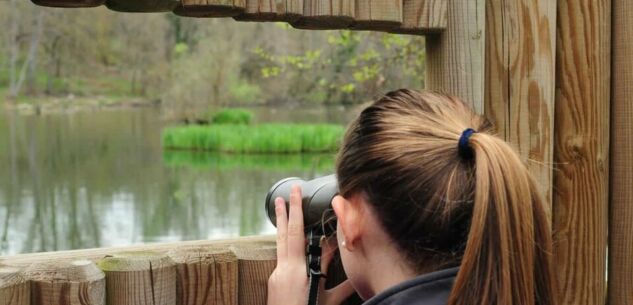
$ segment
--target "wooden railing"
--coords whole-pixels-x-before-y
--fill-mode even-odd
[[[273,235],[216,241],[195,241],[149,245],[27,254],[0,258],[0,305],[101,305],[105,304],[114,305],[201,305],[205,304],[230,305],[266,305],[267,280],[276,264],[276,249]]]

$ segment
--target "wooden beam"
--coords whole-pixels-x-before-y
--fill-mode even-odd
[[[393,33],[408,34],[416,34],[421,35],[425,34],[438,33],[444,30],[447,25],[447,5],[448,0],[403,0],[403,24],[399,27],[389,31]]]
[[[633,3],[628,0],[612,0],[612,69],[611,79],[612,83],[611,116],[610,173],[609,239],[608,296],[608,305],[630,305],[633,301],[633,132],[633,79]]]
[[[291,23],[293,27],[301,29],[310,29],[314,30],[319,29],[344,29],[348,28],[353,24],[355,15],[355,0],[330,0],[326,1],[318,0],[304,0],[304,9],[303,16],[296,21]]]
[[[246,0],[246,10],[241,14],[235,17],[236,20],[241,21],[276,21],[293,22],[299,19],[303,13],[303,0]]]
[[[106,0],[105,4],[107,8],[114,11],[123,12],[169,12],[174,10],[179,4],[179,0]]]
[[[553,209],[554,243],[555,265],[559,274],[560,304],[591,305],[604,304],[606,297],[606,265],[609,163],[609,133],[611,4],[611,0],[557,0],[557,52],[554,154],[555,167],[554,176]]]
[[[176,305],[176,266],[173,260],[166,255],[160,253],[146,252],[124,252],[106,257],[98,262],[99,268],[105,272],[106,278],[107,305],[142,305],[146,304],[159,305]]]
[[[246,0],[181,0],[179,4],[174,8],[173,12],[177,15],[187,17],[196,17],[200,18],[215,17],[232,17],[241,14],[246,9]]]
[[[176,262],[177,268],[177,275],[176,298],[177,305],[237,305],[238,296],[237,294],[238,264],[236,256],[227,248],[215,248],[195,247],[197,248],[175,249],[167,254]]]
[[[23,277],[20,268],[4,266],[0,266],[0,304],[5,305],[30,305],[30,283]]]
[[[486,2],[486,53],[485,114],[495,125],[500,136],[513,144],[537,181],[543,196],[551,209],[552,172],[553,156],[553,137],[555,89],[555,50],[556,2],[548,0],[491,0]]]
[[[105,275],[93,262],[85,260],[77,261],[52,261],[33,264],[25,271],[25,275],[29,280],[31,284],[31,305],[81,305],[85,304],[98,305],[105,305]]]
[[[355,30],[372,30],[387,31],[401,26],[403,19],[403,0],[356,0],[355,7],[355,21],[352,27]]]
[[[478,113],[483,113],[484,77],[484,34],[485,12],[484,1],[460,0],[453,0],[447,2],[447,23],[446,30],[440,35],[428,35],[426,41],[427,61],[426,87],[431,89],[444,91],[460,97],[471,104],[472,108]]]
[[[0,265],[17,266],[27,266],[34,263],[52,260],[76,260],[81,259],[94,261],[98,261],[104,257],[113,255],[122,252],[147,252],[166,253],[171,250],[178,248],[205,247],[221,247],[238,246],[244,244],[264,244],[268,246],[275,246],[275,235],[264,235],[262,236],[253,236],[231,239],[209,240],[189,241],[149,244],[104,248],[87,249],[51,252],[46,252],[23,254],[0,257]]]
[[[105,3],[105,0],[30,0],[36,5],[52,7],[70,8],[93,7],[97,7]]]
[[[267,299],[267,284],[269,278],[276,266],[276,247],[265,243],[254,243],[252,244],[245,244],[238,246],[232,246],[230,249],[236,254],[238,261],[238,287],[248,287],[248,289],[239,289],[238,300],[238,304],[259,305],[266,305]]]

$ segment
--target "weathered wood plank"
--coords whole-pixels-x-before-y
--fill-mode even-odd
[[[403,0],[403,14],[402,12],[403,21],[400,27],[391,30],[389,32],[405,34],[416,34],[420,35],[424,34],[437,33],[443,31],[447,26],[447,12],[448,0]]]
[[[173,12],[177,15],[187,17],[196,17],[200,18],[217,17],[232,17],[241,14],[246,9],[246,0],[183,0],[174,8]]]
[[[403,4],[402,0],[356,0],[355,7],[355,21],[352,27],[355,30],[373,30],[386,31],[398,27],[402,24]]]
[[[176,301],[177,305],[237,305],[238,298],[237,293],[238,266],[237,257],[227,248],[211,248],[197,247],[199,248],[179,249],[172,250],[167,254],[176,262],[177,268],[177,276]]]
[[[555,48],[556,2],[547,0],[514,0],[508,1],[492,0],[486,2],[486,52],[485,113],[494,123],[500,136],[512,143],[528,166],[528,168],[539,184],[541,192],[551,209],[553,136],[555,88]]]
[[[303,16],[296,21],[291,23],[292,27],[303,29],[344,29],[348,28],[353,24],[355,15],[355,0],[330,0],[326,1],[314,0],[304,0],[304,9]]]
[[[14,267],[2,266],[0,269],[0,305],[30,305],[30,283],[23,277],[19,268]]]
[[[105,276],[103,272],[97,268],[93,262],[86,260],[81,260],[77,261],[52,261],[35,264],[26,269],[25,276],[31,281],[31,305],[104,305],[106,301],[105,298]]]
[[[105,4],[107,8],[114,11],[125,12],[167,12],[172,11],[179,5],[179,0],[106,0]]]
[[[188,241],[137,245],[103,248],[88,249],[64,251],[33,253],[0,257],[0,265],[21,266],[27,266],[33,263],[52,260],[77,260],[84,259],[97,261],[107,256],[122,252],[149,252],[166,253],[173,249],[180,248],[203,247],[221,247],[238,246],[244,244],[260,244],[264,243],[271,247],[275,245],[275,235],[263,235],[261,236],[253,236],[230,239]]]
[[[484,77],[484,26],[485,18],[484,1],[460,0],[454,0],[447,3],[447,26],[442,35],[428,35],[426,41],[427,61],[426,87],[431,89],[444,91],[460,97],[471,104],[472,108],[478,113],[483,113]]]
[[[35,4],[42,6],[54,7],[69,8],[94,7],[100,6],[105,3],[105,0],[30,0]]]
[[[246,8],[243,13],[235,17],[236,20],[241,21],[279,21],[292,22],[297,20],[303,15],[303,0],[246,0]]]
[[[276,266],[276,247],[266,243],[256,244],[251,244],[231,247],[231,250],[236,254],[238,261],[238,287],[248,287],[248,289],[239,289],[238,302],[240,305],[244,304],[253,305],[266,305],[267,299],[267,284],[269,278]]]
[[[607,235],[609,140],[610,60],[611,0],[557,0],[557,52],[554,155],[556,169],[554,173],[553,214],[555,265],[560,276],[559,281],[561,304],[604,304],[606,297],[606,284],[605,280]]]
[[[609,235],[608,304],[613,305],[628,305],[633,303],[633,142],[633,103],[631,99],[633,92],[633,2],[626,0],[612,0],[613,4],[612,20],[612,69],[611,80],[612,84],[611,115],[610,176],[610,202]]]
[[[106,275],[107,304],[110,305],[176,305],[176,265],[167,255],[149,252],[125,252],[109,256],[104,258],[97,263],[100,269],[104,271]]]

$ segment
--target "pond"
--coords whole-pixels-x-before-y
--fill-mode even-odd
[[[273,234],[275,230],[268,220],[263,205],[266,192],[274,182],[290,175],[311,179],[334,171],[334,155],[234,155],[207,153],[165,152],[161,149],[160,136],[162,125],[160,108],[132,108],[39,115],[21,115],[0,110],[0,255],[182,240],[213,239],[262,234]],[[346,123],[355,113],[339,107],[306,109],[253,108],[258,121],[292,121]]]

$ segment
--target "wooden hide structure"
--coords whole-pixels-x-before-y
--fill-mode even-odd
[[[628,0],[329,0],[106,0],[105,5],[113,10],[142,12],[171,11],[183,16],[202,17],[232,17],[240,21],[282,21],[301,29],[336,29],[369,30],[426,36],[427,61],[426,84],[428,88],[446,91],[461,97],[496,124],[499,134],[515,147],[538,182],[540,190],[550,207],[555,244],[555,256],[561,304],[614,305],[633,304],[633,119],[633,38],[633,1]],[[227,297],[222,303],[234,303],[241,299],[256,304],[263,302],[262,281],[271,270],[274,258],[266,255],[265,245],[259,244],[264,254],[254,256],[241,252],[251,239],[229,242],[199,242],[190,246],[229,246],[234,257],[220,260],[224,265],[220,268],[213,253],[209,259],[175,261],[176,294],[189,290],[180,285],[186,281],[208,282],[217,277],[184,278],[181,273],[189,268],[220,271],[223,290],[232,295],[234,284],[237,288],[237,297]],[[11,295],[4,304],[29,304],[21,273],[0,270],[0,295]],[[78,259],[99,259],[113,250],[102,249],[48,254],[49,258]],[[88,7],[102,5],[104,0],[31,0],[37,4],[64,7]],[[3,259],[14,264],[33,263],[41,259],[37,254]],[[260,287],[243,296],[239,285]],[[165,251],[171,246],[150,246],[151,250]]]

